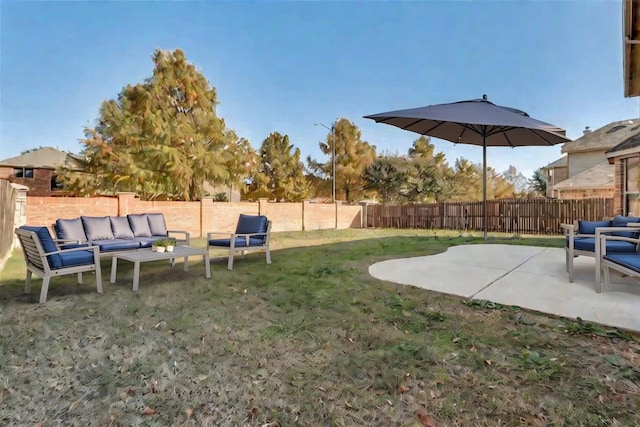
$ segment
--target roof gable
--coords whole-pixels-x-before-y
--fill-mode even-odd
[[[80,166],[80,160],[72,154],[58,150],[52,147],[45,147],[37,149],[21,155],[0,161],[0,166],[25,167],[43,169],[55,169],[59,166],[63,166],[74,169]]]
[[[561,153],[571,153],[593,151],[606,151],[614,147],[628,138],[640,132],[640,118],[625,120],[613,122],[598,129],[587,133],[581,137],[573,141],[569,141],[562,146]]]

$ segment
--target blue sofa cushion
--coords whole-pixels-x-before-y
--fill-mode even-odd
[[[131,229],[127,216],[110,216],[109,218],[114,238],[119,239],[129,239],[134,237],[134,233]]]
[[[267,216],[257,215],[258,216],[250,215],[240,214],[235,233],[240,234],[265,233],[267,230]]]
[[[62,266],[67,267],[81,265],[93,264],[94,260],[93,251],[76,251],[74,252],[62,253],[60,255]]]
[[[636,252],[636,244],[631,242],[621,241],[607,241],[606,247],[607,253],[631,253]],[[574,239],[574,249],[578,250],[591,252],[595,252],[595,237],[578,238],[579,237]]]
[[[54,227],[55,232],[58,239],[65,240],[69,240],[86,241],[87,239],[81,218],[76,218],[74,219],[60,219],[56,220]]]
[[[114,237],[111,227],[111,223],[109,217],[93,217],[81,216],[82,221],[85,231],[86,236],[89,241],[113,239]]]
[[[588,234],[595,235],[595,227],[612,227],[612,221],[578,221],[578,234]]]
[[[605,255],[604,258],[608,260],[624,266],[637,272],[640,272],[640,254],[636,253],[632,254],[619,254],[615,253],[617,254]]]
[[[59,251],[55,244],[47,227],[25,226],[27,225],[19,227],[21,229],[29,231],[36,233],[42,245],[43,249],[47,253]],[[58,269],[62,267],[62,262],[59,254],[48,255],[47,258],[48,262],[51,269]]]
[[[612,221],[612,227],[626,227],[628,223],[640,223],[640,218],[634,217],[627,217],[616,215]],[[612,232],[611,235],[625,237],[634,238],[638,238],[638,232]]]
[[[246,244],[246,239],[238,237],[239,238],[235,238],[235,247],[261,246],[264,244],[264,240],[261,238],[249,238],[249,245]],[[231,239],[212,239],[208,241],[209,245],[213,246],[230,247],[231,245]]]
[[[92,244],[100,247],[100,252],[110,252],[124,250],[131,250],[140,248],[140,243],[132,239],[107,239],[103,240],[96,240],[91,242]]]
[[[137,242],[140,246],[140,248],[150,248],[155,240],[162,239],[160,238],[164,238],[167,236],[153,236],[149,237],[135,237],[133,240]]]
[[[128,220],[135,237],[148,237],[152,236],[152,235],[147,217],[147,214],[131,214],[127,216]]]
[[[151,235],[156,236],[160,236],[167,237],[168,235],[167,229],[163,213],[148,213],[147,217],[150,229]]]

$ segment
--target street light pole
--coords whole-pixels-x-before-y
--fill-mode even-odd
[[[330,127],[322,123],[316,123],[313,125],[318,125],[325,128],[331,132],[332,140],[331,148],[332,168],[332,203],[336,203],[336,180],[335,145],[335,123]]]
[[[321,126],[325,128],[331,132],[332,139],[331,148],[332,174],[332,202],[335,206],[335,228],[338,229],[338,218],[336,196],[336,157],[335,153],[336,149],[335,127],[335,123],[334,121],[330,127],[321,122],[313,124]]]

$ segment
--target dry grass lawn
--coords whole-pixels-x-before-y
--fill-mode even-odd
[[[456,244],[484,242],[478,237],[410,230],[345,230],[273,234],[273,265],[266,266],[263,254],[250,254],[236,262],[233,272],[226,271],[226,259],[212,262],[212,279],[205,279],[201,258],[193,258],[188,274],[163,262],[142,265],[139,292],[131,292],[131,264],[120,262],[117,284],[108,285],[110,261],[103,261],[104,295],[97,294],[90,275],[80,287],[70,276],[53,281],[47,304],[36,304],[41,281],[35,280],[31,295],[23,295],[24,264],[18,252],[7,262],[0,281],[0,426],[414,426],[631,426],[640,424],[640,347],[635,334],[479,301],[473,302],[424,290],[375,280],[366,273],[369,265],[380,260],[438,253]],[[561,238],[501,239],[500,243],[561,246]]]

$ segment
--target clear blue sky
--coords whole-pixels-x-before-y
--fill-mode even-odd
[[[640,116],[639,98],[623,98],[621,0],[586,1],[358,2],[39,2],[0,0],[0,159],[16,156],[23,150],[40,146],[52,146],[78,153],[81,149],[82,127],[94,123],[102,100],[115,98],[124,85],[138,83],[152,74],[151,55],[155,49],[181,49],[219,92],[218,114],[241,136],[248,138],[256,149],[272,130],[289,135],[292,143],[306,156],[323,159],[317,143],[325,138],[327,131],[313,123],[330,123],[340,117],[347,117],[361,129],[363,139],[376,146],[379,153],[405,153],[419,135],[361,118],[367,114],[481,97],[485,92],[494,103],[525,110],[533,117],[565,128],[569,137],[578,138],[586,125],[594,129],[614,121]],[[511,163],[529,177],[533,170],[560,157],[560,146],[543,148],[488,148],[488,164],[502,173]],[[481,163],[481,148],[435,140],[436,150],[444,152],[451,166],[459,156]]]

